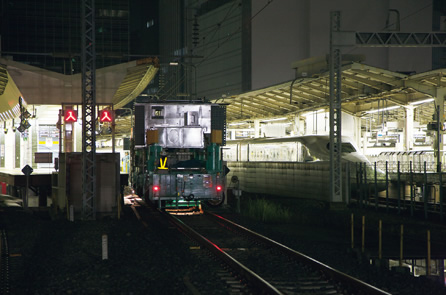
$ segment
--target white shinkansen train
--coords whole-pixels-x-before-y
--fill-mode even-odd
[[[307,162],[319,160],[322,161],[329,161],[330,153],[329,147],[330,139],[328,135],[308,135],[304,136],[277,138],[261,138],[238,140],[228,140],[223,150],[223,160],[228,161],[272,162]],[[351,162],[360,162],[370,164],[370,162],[359,150],[351,139],[343,136],[342,139],[342,159]]]
[[[228,179],[235,178],[234,186],[243,191],[250,193],[257,193],[266,195],[308,199],[330,202],[329,188],[330,170],[330,145],[329,135],[309,135],[296,137],[272,138],[260,138],[244,140],[228,140],[223,150],[223,159],[230,170]],[[378,178],[379,191],[381,191],[384,175],[378,168],[374,174],[374,167],[366,157],[361,153],[352,140],[347,137],[342,137],[342,162],[354,165],[343,165],[342,182],[350,184],[350,189],[346,189],[342,200],[348,202],[350,193],[357,189],[357,172],[362,171],[360,175],[367,178],[369,183],[373,183],[375,174]],[[351,179],[346,181],[349,174]],[[350,172],[346,171],[348,166]]]

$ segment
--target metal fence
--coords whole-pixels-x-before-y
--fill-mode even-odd
[[[424,166],[426,162],[426,172],[437,172],[437,166],[433,151],[413,151],[409,152],[383,152],[378,155],[368,156],[369,159],[372,163],[377,162],[377,168],[384,171],[386,167],[386,161],[388,166],[388,170],[391,172],[398,172],[398,163],[400,163],[400,172],[405,173],[410,173],[410,163],[412,163],[412,171],[422,173],[424,172]],[[446,170],[446,156],[443,155],[440,161],[441,170]]]
[[[411,216],[421,213],[427,219],[431,216],[439,216],[442,221],[444,217],[444,193],[446,188],[444,184],[443,175],[443,169],[437,172],[437,166],[433,162],[421,161],[422,158],[408,158],[415,161],[403,162],[398,161],[398,155],[393,154],[393,161],[377,161],[371,165],[368,163],[350,163],[349,168],[352,172],[352,184],[355,187],[349,188],[352,192],[350,201],[356,201],[360,207],[370,207],[390,209],[397,209],[399,215],[402,211],[409,212]]]

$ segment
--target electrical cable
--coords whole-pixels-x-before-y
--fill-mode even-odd
[[[214,54],[221,46],[229,41],[236,34],[241,31],[242,27],[243,26],[239,26],[233,33],[229,34],[227,38],[209,54],[200,61],[200,62],[196,64],[199,65],[201,64]],[[273,2],[273,0],[268,0],[268,2],[255,14],[250,18],[249,23],[251,23],[256,16],[257,16]]]

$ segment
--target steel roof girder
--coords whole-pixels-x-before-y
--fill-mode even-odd
[[[248,98],[250,99],[244,98],[243,99],[243,100],[239,102],[238,100],[236,103],[242,103],[256,109],[260,109],[261,110],[260,113],[265,113],[267,114],[271,112],[269,111],[264,111],[263,112],[262,107],[265,108],[265,107],[270,109],[273,110],[275,108],[267,107],[258,102],[254,101],[253,102],[253,98]],[[256,106],[257,105],[259,106]]]
[[[253,106],[252,103],[247,102],[245,101],[241,102],[237,101],[235,102],[226,108],[233,106],[231,105],[235,105],[233,107],[234,109],[238,109],[243,108],[241,109],[247,110],[247,109],[252,113],[262,113],[266,115],[270,114],[268,113],[270,112],[262,110],[260,107]]]
[[[243,117],[242,114],[244,113],[248,113],[252,114],[249,116],[255,115],[255,112],[248,110],[250,109],[242,108],[244,107],[239,108],[233,107],[235,108],[227,108],[227,111],[231,112],[231,109],[233,109],[232,113],[240,114],[241,119]]]
[[[315,97],[317,99],[317,102],[321,102],[326,103],[328,104],[329,100],[329,97],[325,98],[317,97],[311,96],[313,95],[300,91],[302,90],[293,90],[293,98],[296,97],[301,97],[307,100],[308,101],[313,102],[315,101]]]
[[[368,79],[359,77],[354,75],[355,74],[350,74],[344,73],[343,76],[349,79],[357,81],[363,84],[376,89],[382,92],[389,91],[391,90],[391,87],[387,84],[380,82],[373,81]],[[381,84],[382,86],[379,85]]]
[[[352,65],[351,63],[349,70],[359,70],[364,71],[368,73],[373,73],[378,74],[375,72],[378,72],[384,75],[397,78],[404,79],[409,77],[408,75],[396,72],[392,72],[392,71],[380,68],[377,68],[369,65],[358,63],[353,63]]]
[[[263,103],[268,104],[272,106],[274,106],[277,102],[277,100],[264,94],[259,94],[250,98],[257,101],[261,101]]]
[[[274,104],[284,106],[284,108],[294,108],[296,107],[289,103],[289,97],[286,98],[276,94],[273,95],[268,93],[263,93],[265,94],[258,95],[258,97],[264,97],[274,102]]]
[[[272,90],[271,93],[273,93],[275,97],[278,97],[287,101],[289,101],[290,93],[288,89],[287,91],[281,90]]]
[[[235,114],[240,113],[238,114],[243,114],[243,113],[248,115],[249,117],[254,116],[259,114],[259,113],[251,109],[247,106],[237,107],[235,106],[231,108],[226,108],[231,112],[232,110]]]
[[[266,93],[260,94],[259,93],[258,97],[264,97],[278,104],[290,106],[289,99],[289,95],[287,96],[281,95],[283,94],[264,92]]]
[[[361,47],[446,47],[446,33],[442,32],[416,32],[418,33],[410,32],[365,32],[343,31],[332,32],[333,45],[337,47],[348,47],[352,46]]]
[[[295,108],[288,108],[285,106],[289,106],[293,107],[292,105],[288,104],[288,105],[280,103],[276,103],[274,104],[270,107],[268,107],[268,108],[273,110],[274,111],[270,113],[277,113],[277,110],[281,110],[285,109],[289,112],[293,110],[295,110]]]
[[[351,71],[355,73],[357,73],[363,75],[367,77],[373,78],[373,79],[386,84],[390,85],[394,87],[401,87],[403,84],[401,78],[396,78],[386,77],[382,75],[374,73],[369,72],[369,71],[357,69],[352,69]]]
[[[323,103],[328,105],[328,100],[320,100],[315,101],[314,98],[309,95],[305,93],[302,93],[302,91],[293,91],[293,100],[295,100],[299,102],[301,102],[297,100],[306,100],[302,102],[309,103]],[[294,99],[295,98],[297,99]]]
[[[306,93],[312,96],[317,97],[321,100],[329,100],[329,93],[327,96],[326,93],[321,94],[310,89],[303,89],[303,87],[299,87],[299,88],[295,90],[300,91]]]
[[[356,44],[352,44],[357,46],[382,47],[442,47],[446,46],[446,33],[442,32],[420,32],[416,33],[410,32],[356,32],[355,34]],[[348,40],[348,41],[352,40],[350,34]],[[351,32],[344,32],[346,34]]]
[[[437,88],[439,87],[432,86],[428,86],[419,82],[411,80],[404,80],[403,83],[404,87],[415,89],[416,91],[424,93],[433,97],[436,97],[437,93]]]

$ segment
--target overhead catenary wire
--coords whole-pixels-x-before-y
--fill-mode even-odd
[[[228,35],[225,40],[221,43],[210,53],[201,60],[196,66],[200,65],[210,57],[223,45],[227,42],[231,40],[233,36],[235,36],[241,30],[242,26],[239,26],[235,31]],[[269,6],[274,0],[268,0],[268,2],[248,20],[250,22]],[[167,93],[171,93],[173,87],[178,87],[176,86],[180,83],[178,81],[183,81],[186,76],[186,72],[185,74],[184,72],[174,85],[170,87],[168,91],[165,92]],[[223,20],[220,24],[227,20],[228,15],[229,17],[229,12],[228,12]],[[164,86],[159,89],[158,90],[156,94],[158,95],[163,88],[167,85],[167,82]],[[176,77],[172,76],[169,80],[172,80]],[[234,1],[235,4],[238,1]],[[233,8],[231,7],[230,11]]]
[[[242,27],[243,26],[239,26],[235,31],[228,35],[229,36],[210,53],[201,60],[197,65],[199,65],[201,64],[208,59],[223,45],[227,42],[231,40],[235,35],[241,31]],[[258,11],[249,19],[250,24],[251,23],[255,17],[256,17],[268,7],[274,0],[268,0],[268,2]]]

